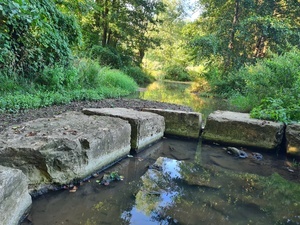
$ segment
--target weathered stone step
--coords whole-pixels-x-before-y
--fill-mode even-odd
[[[215,142],[222,144],[253,147],[265,149],[272,150],[276,149],[282,142],[284,131],[284,123],[268,121],[256,119],[252,119],[248,113],[241,113],[225,111],[215,111],[208,116],[205,128],[202,136],[204,141]]]
[[[300,157],[300,124],[291,124],[286,126],[286,141],[287,153],[294,156]]]
[[[143,111],[145,111],[155,113],[160,115],[164,117],[165,121],[165,135],[177,136],[180,137],[198,139],[199,137],[200,132],[202,124],[202,117],[201,113],[194,112],[190,112],[174,110],[161,109],[151,108],[144,108]]]
[[[61,184],[65,184],[75,179],[83,178],[98,170],[123,157],[129,153],[130,149],[130,141],[131,129],[130,125],[127,121],[117,118],[98,116],[88,116],[78,112],[69,112],[49,119],[45,118],[39,119],[8,128],[0,134],[0,140],[3,144],[0,148],[0,165],[21,169],[28,178],[30,189],[39,189],[52,183]]]
[[[31,205],[32,201],[30,194],[29,196],[27,180],[25,176],[21,170],[0,166],[0,224],[7,225],[16,225],[24,214],[28,211]]]
[[[160,115],[148,112],[143,112],[130,109],[122,108],[87,108],[82,110],[84,114],[89,115],[98,115],[115,117],[120,118],[126,120],[130,123],[131,127],[131,148],[137,151],[158,140],[163,137],[165,129],[165,124],[164,117],[160,116]]]

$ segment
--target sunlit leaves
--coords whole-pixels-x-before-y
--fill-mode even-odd
[[[0,67],[3,68],[2,72],[8,75],[15,74],[33,78],[46,66],[50,66],[56,64],[67,65],[71,57],[71,44],[77,43],[80,32],[76,23],[73,17],[66,15],[59,11],[53,1],[15,0],[11,1],[5,0],[0,3],[0,22],[1,26],[0,35],[1,48],[0,59]]]

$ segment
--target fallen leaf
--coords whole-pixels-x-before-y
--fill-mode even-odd
[[[26,137],[31,136],[35,136],[37,133],[38,132],[31,131],[25,135]]]

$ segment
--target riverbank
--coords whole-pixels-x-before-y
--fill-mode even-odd
[[[84,108],[112,108],[116,107],[129,108],[134,109],[139,111],[143,108],[152,108],[169,109],[187,111],[193,111],[192,109],[186,106],[161,102],[135,99],[118,98],[116,99],[107,99],[96,101],[79,101],[61,105],[55,105],[37,109],[30,109],[26,110],[16,113],[0,113],[0,132],[4,130],[6,127],[28,121],[40,118],[49,118],[62,113],[69,111],[80,111]]]

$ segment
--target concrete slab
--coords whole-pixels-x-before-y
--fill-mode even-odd
[[[163,109],[149,108],[144,108],[143,111],[145,111],[155,113],[160,115],[164,117],[165,121],[165,135],[168,135],[182,137],[187,138],[198,139],[199,137],[200,132],[202,123],[202,117],[201,113],[194,112],[190,112],[174,110]]]
[[[250,115],[246,113],[241,113],[225,111],[215,111],[208,116],[205,128],[202,136],[204,141],[215,142],[222,144],[237,146],[242,146],[255,147],[269,150],[273,150],[277,148],[282,142],[285,124],[270,121],[254,119],[250,118]]]
[[[300,157],[300,125],[299,123],[297,124],[293,124],[287,125],[286,130],[286,135],[287,153],[290,155]]]
[[[91,115],[98,115],[115,117],[120,118],[126,120],[130,123],[131,127],[131,149],[138,151],[143,148],[152,143],[162,138],[165,130],[165,124],[164,117],[153,113],[147,112],[143,112],[130,109],[122,108],[87,108],[82,110],[84,114]]]
[[[31,205],[32,201],[31,197],[28,191],[27,180],[25,176],[21,170],[0,166],[0,224],[7,225],[14,225],[18,224],[23,215],[28,211]]]
[[[95,171],[103,168],[129,154],[130,150],[130,141],[131,129],[130,125],[127,121],[117,118],[98,116],[88,116],[78,112],[68,112],[52,118],[43,118],[20,124],[16,126],[12,126],[0,133],[0,143],[3,143],[0,149],[0,165],[21,169],[29,180],[29,185],[31,190],[39,190],[52,184],[65,184],[71,182],[75,179],[80,179],[90,175]]]

